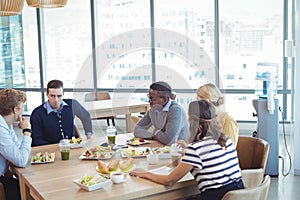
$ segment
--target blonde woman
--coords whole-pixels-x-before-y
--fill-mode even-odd
[[[222,111],[219,107],[224,104],[224,98],[220,90],[213,84],[209,83],[199,87],[197,90],[196,96],[197,100],[199,100],[203,99],[208,101],[212,103],[216,108],[216,110],[217,116],[222,126],[222,130],[232,141],[235,146],[237,145],[239,134],[239,128],[237,123],[235,119],[226,112]]]

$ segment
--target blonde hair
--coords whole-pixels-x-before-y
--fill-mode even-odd
[[[219,106],[223,104],[224,104],[224,98],[220,90],[214,84],[210,83],[203,85],[198,88],[196,94],[197,92],[197,97],[199,97],[203,99],[207,99],[214,105],[218,107]]]
[[[0,90],[0,113],[2,116],[6,116],[12,113],[15,107],[19,106],[20,103],[25,103],[26,101],[26,95],[22,91],[8,88],[9,89],[4,89]]]

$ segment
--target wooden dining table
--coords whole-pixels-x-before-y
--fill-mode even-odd
[[[14,167],[14,170],[19,180],[21,195],[22,200],[34,199],[39,200],[54,200],[62,199],[66,200],[77,199],[114,199],[118,200],[123,199],[156,199],[160,198],[169,199],[180,199],[198,193],[197,184],[190,173],[185,176],[175,184],[171,186],[166,186],[144,179],[132,176],[128,176],[126,182],[119,184],[110,184],[100,189],[90,192],[82,189],[76,185],[73,181],[86,175],[93,175],[98,173],[96,170],[97,164],[97,160],[91,160],[79,159],[83,152],[88,148],[94,147],[107,141],[106,137],[100,137],[85,141],[85,145],[81,148],[71,149],[70,154],[70,160],[61,160],[58,144],[46,145],[42,146],[32,147],[31,155],[41,152],[55,153],[56,157],[54,162],[45,164],[31,164],[30,160],[25,168]],[[134,164],[135,168],[142,168],[146,170],[159,170],[171,165],[171,159],[161,159],[158,164],[152,165],[148,164],[145,157],[134,158]],[[132,133],[116,135],[116,144],[125,145],[127,140],[133,137]],[[143,145],[151,148],[164,146],[158,142],[149,139],[149,143]],[[119,157],[121,160],[126,158],[121,157],[120,150],[112,157]],[[102,160],[105,162],[109,162],[109,160]]]
[[[126,119],[126,132],[132,132],[134,124],[131,119],[131,114],[134,113],[139,113],[143,112],[144,113],[148,111],[149,107],[149,103],[147,102],[134,100],[122,99],[113,99],[111,100],[91,101],[82,103],[84,107],[88,110],[91,116],[91,118],[99,118],[111,116],[121,115],[125,115]]]

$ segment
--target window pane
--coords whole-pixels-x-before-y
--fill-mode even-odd
[[[84,88],[93,87],[93,81],[92,64],[87,61],[92,54],[90,15],[90,5],[89,1],[70,1],[65,8],[49,9],[43,9],[44,13],[45,44],[45,63],[46,61],[45,73],[47,77],[45,78],[46,82],[52,79],[61,79],[64,83],[64,87],[70,88],[74,87],[79,88]]]
[[[29,88],[39,88],[41,87],[40,76],[39,61],[38,50],[38,35],[37,28],[36,9],[26,6],[25,5],[22,12],[24,32],[23,30],[24,50],[25,67],[26,87]]]
[[[151,48],[150,25],[150,5],[149,0],[121,1],[97,0],[97,27],[98,25],[97,36],[97,83],[99,88],[138,88],[145,87],[145,83],[149,83],[152,79],[151,62],[151,55],[150,46]]]
[[[256,0],[250,1],[228,0],[219,1],[220,19],[219,30],[220,69],[221,87],[228,89],[255,89],[256,75],[256,67],[261,63],[271,63],[279,66],[278,71],[278,89],[282,89],[283,79],[282,75],[283,65],[283,0],[270,0],[262,1]],[[264,84],[261,81],[260,85]]]
[[[25,86],[24,60],[23,45],[23,41],[22,34],[23,30],[22,23],[22,18],[20,14],[15,16],[1,16],[0,19],[0,87],[15,87],[20,88]]]
[[[207,82],[215,82],[214,43],[214,1],[207,0],[201,1],[195,1],[189,0],[185,1],[179,0],[157,0],[155,3],[155,27],[158,27],[155,31],[155,44],[156,50],[155,54],[156,58],[156,72],[157,80],[164,80],[170,83],[174,89],[184,89],[197,88]]]

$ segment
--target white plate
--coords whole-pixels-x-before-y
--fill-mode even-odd
[[[139,146],[145,144],[149,144],[149,141],[148,141],[144,139],[144,141],[142,142],[138,140],[141,138],[136,138],[136,140],[134,140],[138,142],[135,142],[134,142],[130,140],[127,140],[127,144],[133,146]]]
[[[121,155],[123,158],[130,157],[145,157],[150,153],[152,153],[152,151],[150,147],[128,147],[130,148],[122,149],[121,150]],[[135,153],[132,153],[133,152]]]
[[[87,191],[93,191],[104,187],[109,184],[111,184],[111,180],[109,179],[103,181],[93,185],[89,186],[84,185],[80,183],[81,178],[78,179],[73,180],[73,182],[79,186],[81,188]]]
[[[55,153],[53,153],[55,152],[51,153],[53,157],[51,157],[53,158],[46,161],[40,162],[34,161],[34,156],[31,157],[31,164],[42,164],[53,163],[55,160]],[[48,153],[46,152],[42,154]],[[37,155],[36,153],[35,157]],[[50,154],[49,152],[48,154]]]
[[[171,154],[169,153],[159,153],[158,156],[159,159],[170,159],[171,158]]]
[[[82,142],[78,144],[79,143],[71,143],[71,148],[82,148],[83,146],[83,140]]]
[[[93,155],[89,157],[86,157],[86,152],[87,150],[84,151],[79,158],[81,159],[90,160],[106,160],[112,158],[112,156],[118,151],[110,150],[112,149],[107,150],[105,149],[109,147],[104,147],[98,146],[93,148],[98,148],[103,150],[101,150],[92,152]]]

